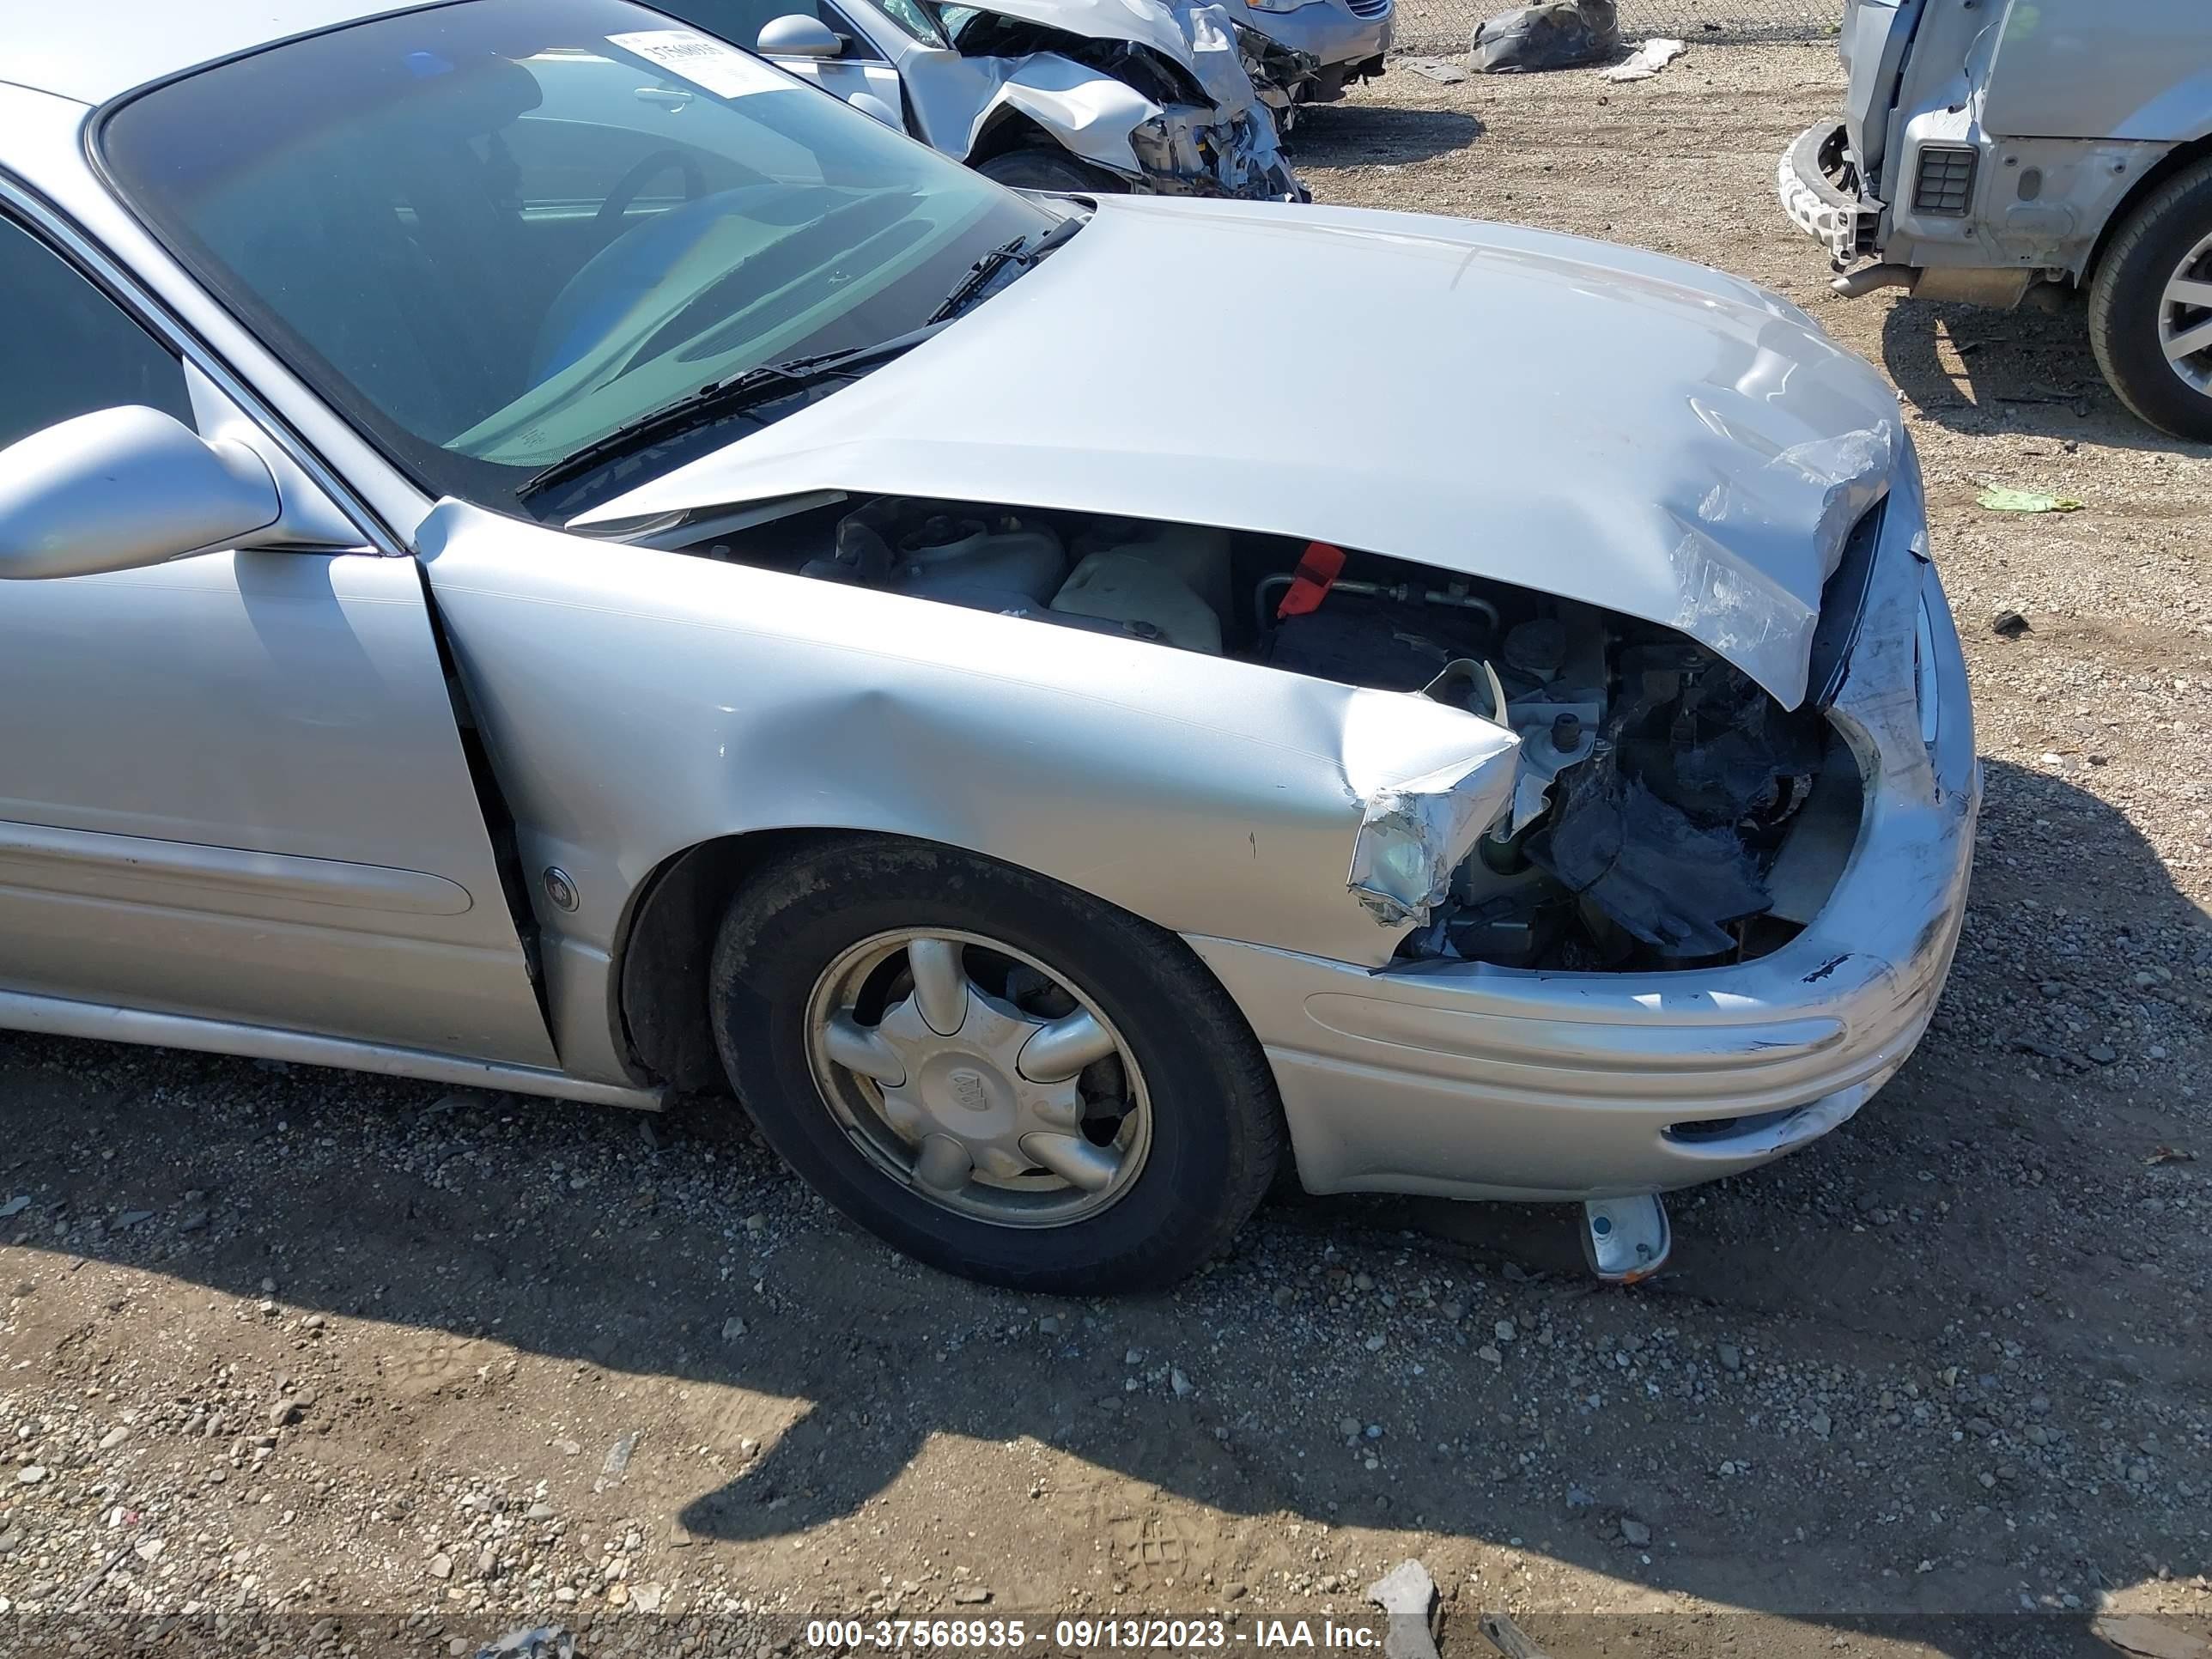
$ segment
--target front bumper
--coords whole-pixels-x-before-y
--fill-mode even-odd
[[[1792,223],[1827,248],[1832,260],[1840,267],[1874,252],[1877,245],[1882,204],[1868,203],[1844,186],[1849,176],[1844,129],[1840,123],[1827,123],[1805,131],[1782,155],[1778,170],[1778,195]]]
[[[1906,477],[1893,493],[1858,641],[1831,718],[1860,765],[1863,802],[1858,838],[1830,900],[1802,935],[1771,956],[1724,969],[1632,975],[1527,972],[1456,962],[1378,972],[1218,939],[1191,939],[1251,1019],[1274,1066],[1304,1184],[1315,1192],[1389,1189],[1459,1197],[1570,1200],[1676,1188],[1756,1166],[1823,1134],[1851,1115],[1905,1060],[1930,1020],[1963,919],[1981,783],[1963,661],[1940,584],[1913,544],[1923,521],[1917,485]]]
[[[1249,25],[1287,47],[1312,55],[1322,68],[1324,82],[1341,88],[1344,69],[1382,57],[1393,41],[1395,5],[1386,5],[1373,16],[1360,16],[1341,0],[1315,0],[1285,13],[1250,9],[1246,16]]]

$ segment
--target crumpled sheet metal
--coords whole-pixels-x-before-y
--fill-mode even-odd
[[[1013,108],[1054,135],[1075,155],[1118,173],[1134,175],[1144,171],[1130,142],[1132,132],[1141,124],[1162,117],[1162,107],[1125,83],[1057,53],[1042,52],[1018,58],[989,58],[972,60],[998,83],[991,99],[976,112],[967,142],[970,150],[999,108]]]
[[[1425,924],[1449,896],[1453,873],[1510,796],[1514,773],[1478,759],[1369,796],[1347,879],[1348,890],[1382,925],[1396,928]]]
[[[1765,685],[1785,707],[1796,707],[1807,691],[1805,644],[1818,618],[1819,606],[1743,560],[1746,541],[1784,538],[1808,544],[1823,581],[1837,569],[1854,525],[1883,496],[1901,461],[1901,428],[1885,418],[1869,426],[1772,451],[1762,465],[1719,473],[1688,514],[1668,507],[1682,535],[1672,555],[1680,604],[1674,615],[1661,619],[1705,643]],[[1729,434],[1739,441],[1753,441],[1737,428]]]
[[[1316,55],[1288,46],[1240,21],[1233,26],[1246,70],[1262,101],[1279,115],[1287,115],[1303,88],[1317,80],[1322,62]]]
[[[1413,695],[1345,686],[1211,655],[640,546],[618,550],[447,501],[417,530],[417,546],[529,866],[565,869],[581,902],[561,921],[565,939],[592,952],[612,953],[635,885],[672,854],[720,836],[775,829],[829,827],[893,834],[967,848],[1069,883],[1169,929],[1381,967],[1398,939],[1347,892],[1346,870],[1374,801],[1401,797],[1437,868],[1448,868],[1510,789],[1516,737],[1476,715]],[[593,787],[574,787],[580,756],[589,756]]]
[[[1212,111],[1163,107],[1105,73],[1054,52],[974,59],[999,85],[970,125],[970,148],[996,108],[1010,105],[1065,142],[1071,152],[1117,172],[1140,178],[1163,193],[1275,195],[1277,180],[1297,189],[1271,112],[1251,78],[1231,15],[1219,3],[1127,0],[1101,6],[1092,0],[996,0],[981,9],[1085,37],[1139,43],[1188,70],[1212,105]],[[1130,140],[1137,127],[1149,120],[1163,125],[1170,154],[1139,154]],[[1219,153],[1211,167],[1199,156],[1194,138],[1200,126],[1208,130]]]
[[[1188,62],[1190,45],[1169,6],[1161,0],[993,0],[981,9],[1092,39],[1133,41],[1148,46],[1178,62]]]
[[[1468,752],[1419,776],[1386,781],[1362,775],[1371,764],[1354,721],[1346,721],[1347,776],[1354,780],[1364,807],[1346,882],[1349,891],[1382,925],[1396,929],[1425,924],[1449,896],[1453,874],[1486,830],[1510,810],[1518,775],[1519,738],[1504,728],[1469,714]]]
[[[1232,195],[1258,194],[1273,173],[1291,177],[1280,148],[1279,133],[1272,112],[1252,79],[1231,15],[1219,3],[1176,3],[1170,8],[1188,45],[1190,60],[1201,84],[1222,116],[1233,125],[1243,141],[1221,159],[1219,181]]]
[[[1894,390],[1786,301],[1721,274],[1652,254],[1510,226],[1316,207],[1289,215],[1245,204],[1103,197],[1086,228],[1010,293],[857,383],[577,517],[580,526],[840,489],[1136,517],[1318,540],[1530,587],[1674,628],[1732,661],[1790,708],[1806,696],[1814,615],[1840,548],[1819,545],[1881,481],[1816,463],[1826,434],[1902,430]],[[1346,308],[1386,311],[1423,351],[1341,356],[1320,380],[1280,342]],[[1270,422],[1203,422],[1164,449],[1158,440],[1164,383],[1232,364],[1243,405],[1270,410]],[[1159,272],[1201,269],[1234,305],[1158,306]],[[1359,408],[1365,441],[1343,444],[1331,411]],[[1901,436],[1894,487],[1911,487],[1910,439]],[[1480,500],[1470,519],[1470,466]]]
[[[1179,3],[1169,8],[1188,46],[1188,58],[1207,95],[1223,113],[1235,115],[1260,104],[1259,94],[1245,67],[1243,54],[1228,11],[1218,3],[1190,4]]]
[[[1152,193],[1273,201],[1291,198],[1304,201],[1309,198],[1272,140],[1272,124],[1265,110],[1247,112],[1224,123],[1211,112],[1178,105],[1167,110],[1154,128],[1137,130],[1131,141]]]

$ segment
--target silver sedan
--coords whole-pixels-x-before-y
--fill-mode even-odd
[[[738,1098],[787,1161],[863,1224],[929,1262],[1011,1285],[1089,1292],[1164,1283],[1207,1259],[1288,1170],[1310,1189],[1579,1200],[1595,1269],[1633,1279],[1665,1256],[1662,1190],[1752,1168],[1842,1123],[1903,1063],[1929,1019],[1961,918],[1979,782],[1960,651],[1929,552],[1914,455],[1881,381],[1783,300],[1677,260],[1502,226],[1251,203],[1018,196],[738,50],[624,0],[271,0],[252,8],[124,0],[100,17],[18,9],[0,33],[0,1026],[266,1056],[650,1109],[681,1091]],[[1295,344],[1324,319],[1381,311],[1420,349],[1353,355],[1319,378]],[[1160,304],[1159,273],[1182,269],[1230,299]]]

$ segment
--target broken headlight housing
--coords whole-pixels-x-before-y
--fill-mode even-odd
[[[1429,775],[1369,793],[1346,883],[1354,898],[1385,925],[1424,924],[1449,898],[1455,871],[1473,851],[1480,835],[1507,809],[1516,774],[1512,766],[1490,764],[1512,741],[1501,728],[1493,748]]]

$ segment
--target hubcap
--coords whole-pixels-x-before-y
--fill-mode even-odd
[[[2159,327],[2161,347],[2173,373],[2198,393],[2212,397],[2212,234],[2200,240],[2181,260],[2164,289],[2159,310]]]
[[[822,974],[809,1000],[810,1056],[816,1082],[848,1136],[878,1166],[939,1206],[1003,1225],[1061,1226],[1097,1213],[1126,1194],[1150,1150],[1150,1107],[1139,1069],[1121,1036],[1083,993],[1047,966],[997,941],[967,933],[901,931],[877,935],[848,949]]]

